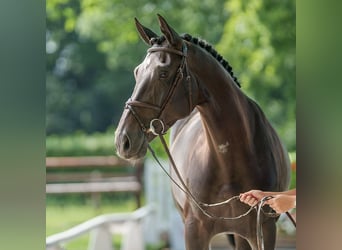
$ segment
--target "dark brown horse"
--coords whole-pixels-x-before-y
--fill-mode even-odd
[[[267,120],[259,106],[241,91],[229,65],[212,47],[202,40],[187,35],[179,36],[162,17],[158,15],[162,36],[158,36],[151,30],[143,26],[136,20],[137,29],[141,37],[150,47],[144,61],[134,69],[136,83],[132,96],[128,101],[116,131],[115,140],[117,151],[120,156],[127,159],[135,159],[143,157],[146,153],[148,144],[159,133],[163,133],[172,127],[170,147],[172,156],[187,187],[197,200],[207,203],[215,203],[237,195],[242,192],[253,189],[280,191],[288,188],[290,173],[288,156],[275,131]],[[256,214],[254,210],[246,216],[235,220],[225,220],[209,217],[200,210],[185,193],[174,185],[172,189],[175,202],[182,215],[185,226],[186,250],[208,250],[212,236],[220,233],[234,234],[236,249],[257,249],[256,230]],[[233,217],[245,213],[249,207],[236,200],[226,205],[208,208],[208,212],[216,216]],[[263,217],[263,235],[266,249],[274,249],[276,234],[275,218]],[[179,181],[173,170],[172,177]]]

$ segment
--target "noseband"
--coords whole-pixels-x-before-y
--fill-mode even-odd
[[[171,48],[161,47],[153,47],[147,50],[148,53],[163,51],[174,54],[182,56],[181,62],[174,80],[168,92],[168,93],[161,106],[156,105],[142,102],[138,100],[133,100],[130,98],[126,103],[125,108],[129,109],[139,124],[144,134],[151,133],[155,135],[165,134],[167,129],[165,122],[161,119],[163,112],[166,108],[170,102],[175,92],[175,90],[181,81],[184,77],[184,72],[188,83],[189,99],[189,109],[191,112],[192,104],[192,96],[191,87],[190,76],[188,72],[186,60],[188,49],[185,43],[183,41],[182,47],[182,51]],[[134,107],[139,107],[151,109],[157,111],[158,115],[150,121],[149,128],[146,127],[140,117],[135,110]],[[156,125],[159,123],[161,126],[161,130],[157,132]]]

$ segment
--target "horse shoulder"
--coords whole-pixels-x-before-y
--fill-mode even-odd
[[[182,164],[188,165],[184,161],[192,161],[190,160],[198,157],[198,152],[202,152],[205,147],[205,142],[203,126],[201,120],[199,112],[195,109],[191,114],[191,115],[186,118],[180,120],[175,123],[171,130],[170,139],[170,148],[172,153],[175,157],[177,161],[182,161]]]

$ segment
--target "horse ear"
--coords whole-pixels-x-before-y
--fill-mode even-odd
[[[176,47],[181,44],[182,39],[180,37],[177,32],[172,29],[168,24],[164,18],[159,14],[156,15],[158,15],[159,23],[161,31],[165,36],[166,40],[172,45]]]
[[[153,32],[153,31],[148,28],[144,27],[137,19],[136,17],[135,19],[135,24],[139,34],[140,34],[140,37],[144,40],[146,44],[151,45],[151,38],[156,37],[158,37],[158,35]]]

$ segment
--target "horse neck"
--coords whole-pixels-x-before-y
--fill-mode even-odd
[[[197,106],[202,118],[209,147],[212,147],[218,156],[222,157],[226,147],[233,144],[241,150],[249,150],[252,145],[252,134],[249,104],[249,99],[240,91],[227,71],[210,55],[203,51],[195,53],[192,59],[194,63],[189,62],[189,67],[192,74],[194,74],[201,92],[200,96],[204,97]],[[190,65],[194,65],[192,68]]]

